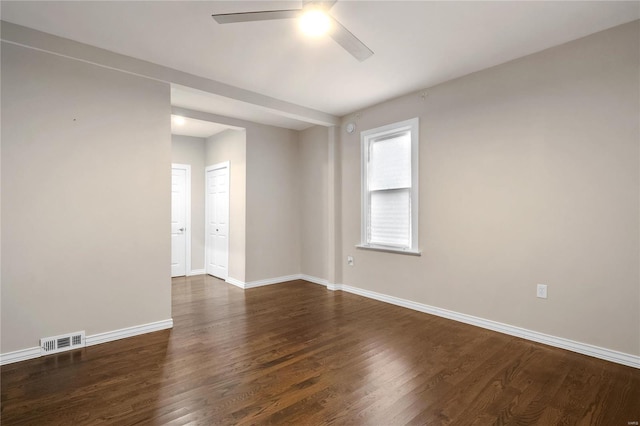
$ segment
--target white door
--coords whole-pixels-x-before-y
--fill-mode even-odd
[[[228,279],[229,225],[229,162],[216,165],[206,168],[206,238],[206,273],[224,279]]]
[[[187,169],[172,167],[172,194],[171,235],[171,276],[173,277],[186,275],[186,230],[187,208],[186,204],[187,198]]]

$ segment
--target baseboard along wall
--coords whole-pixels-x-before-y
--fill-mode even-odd
[[[230,277],[225,280],[228,283],[243,289],[247,289],[286,282],[301,279],[313,283],[325,286],[328,284],[326,280],[302,274],[295,274],[291,275],[246,282]]]
[[[323,286],[332,291],[343,291],[387,303],[483,328],[509,335],[590,356],[600,359],[640,369],[640,356],[625,353],[534,331],[502,323],[404,299],[343,284],[330,283],[325,279],[302,274],[296,274],[285,276],[248,282],[244,282],[231,277],[226,278],[226,282],[243,289],[247,289],[295,280],[302,280]],[[153,323],[92,335],[86,337],[86,346],[94,345],[150,332],[173,328],[173,319]],[[4,354],[0,354],[0,365],[36,358],[40,356],[40,347],[33,347]]]
[[[299,274],[245,283],[231,283],[242,288],[251,288],[266,285],[275,284],[298,279],[325,286],[329,291],[343,291],[425,313],[476,326],[509,335],[586,355],[640,369],[640,356],[633,355],[564,338],[550,335],[527,329],[445,309],[412,301],[343,284],[330,283],[325,279],[303,274]]]
[[[130,327],[92,335],[86,336],[85,341],[85,346],[91,346],[147,333],[173,328],[173,319],[166,320]],[[3,354],[0,354],[0,365],[3,365],[26,360],[41,357],[41,350],[38,346],[30,348],[24,349]]]
[[[41,348],[37,346],[29,348],[6,353],[0,355],[0,365],[4,365],[36,358],[41,356]]]
[[[640,356],[633,355],[576,341],[502,323],[436,307],[412,301],[343,284],[328,284],[327,288],[334,291],[340,290],[372,299],[445,318],[494,331],[582,354],[608,361],[633,367],[640,368]]]

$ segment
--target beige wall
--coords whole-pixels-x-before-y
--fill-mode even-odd
[[[245,283],[254,283],[261,280],[270,280],[301,273],[300,210],[299,188],[302,171],[299,166],[299,132],[295,131],[212,114],[198,112],[194,118],[246,129],[242,131],[229,130],[209,138],[205,145],[205,166],[224,161],[231,161],[230,229],[230,263],[229,276]]]
[[[337,282],[640,356],[640,178],[639,26],[638,21],[427,89],[427,96],[412,94],[368,108],[343,120],[356,122],[359,132],[339,134],[339,151],[332,157],[329,130],[317,127],[301,132],[245,122],[246,132],[228,131],[204,141],[203,166],[231,161],[231,207],[230,276],[244,283],[302,273],[330,280],[332,251],[341,258],[333,273]],[[15,46],[2,44],[2,323],[1,354],[38,345],[37,338],[84,329],[90,335],[170,318],[170,182],[169,165],[195,153],[171,148],[168,85]],[[420,258],[354,249],[360,238],[360,131],[420,116]],[[535,298],[536,283],[549,284],[548,300]],[[355,267],[344,266],[345,255],[355,255]],[[339,215],[333,224],[331,210],[334,202]],[[340,186],[328,188],[333,178]]]
[[[246,282],[280,277],[300,273],[300,238],[299,189],[300,171],[298,165],[298,132],[270,126],[256,124],[247,127],[247,151],[246,236]]]
[[[306,275],[327,280],[327,275],[328,211],[328,131],[327,127],[314,126],[299,133],[300,201],[300,234],[301,256],[301,272]]]
[[[158,82],[2,42],[2,134],[2,274],[1,353],[39,346],[38,338],[83,330],[89,335],[170,319],[171,314],[170,259],[170,167],[171,159],[169,86]]]
[[[639,49],[639,25],[637,21],[428,89],[425,100],[417,92],[361,111],[359,117],[345,117],[344,122],[356,121],[359,131],[350,136],[342,130],[342,255],[355,255],[355,266],[343,268],[343,282],[349,285],[635,355],[640,355],[639,198]],[[418,116],[420,120],[420,257],[354,249],[360,239],[360,131]],[[546,301],[535,297],[536,283],[548,284],[549,297]]]
[[[189,274],[193,270],[204,270],[204,237],[205,233],[204,226],[204,190],[205,148],[205,139],[196,137],[177,135],[172,135],[172,163],[183,164],[187,164],[191,166],[191,271],[186,272]]]
[[[246,147],[246,132],[242,130],[226,130],[207,139],[205,146],[205,167],[228,161],[230,162],[230,194],[229,251],[229,268],[228,273],[230,277],[243,282],[245,281],[246,255]]]

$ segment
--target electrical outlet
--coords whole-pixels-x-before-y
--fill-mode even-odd
[[[347,265],[350,266],[354,266],[354,260],[353,256],[347,256]]]
[[[537,287],[537,297],[540,298],[546,299],[547,297],[547,285],[543,284],[538,284]]]

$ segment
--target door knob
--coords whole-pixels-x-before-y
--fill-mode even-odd
[[[186,229],[184,228],[179,228],[179,231],[182,232]]]

